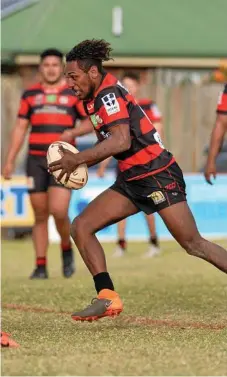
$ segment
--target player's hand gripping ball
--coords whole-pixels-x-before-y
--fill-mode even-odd
[[[48,149],[47,154],[47,160],[49,172],[55,177],[56,181],[68,188],[77,190],[83,188],[86,184],[88,180],[88,170],[86,164],[82,164],[78,166],[76,163],[76,158],[75,154],[80,152],[72,145],[62,141],[58,141],[51,144]]]

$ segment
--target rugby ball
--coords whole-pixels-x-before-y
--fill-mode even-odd
[[[77,190],[83,188],[86,184],[88,180],[88,171],[87,166],[86,164],[82,164],[77,167],[77,169],[72,173],[71,173],[70,177],[67,183],[65,183],[65,179],[66,175],[65,174],[61,180],[62,181],[57,181],[57,177],[58,177],[61,171],[62,170],[58,170],[52,173],[51,173],[55,178],[56,181],[60,183],[64,186],[68,188]],[[62,158],[62,153],[60,149],[59,148],[61,144],[65,149],[66,149],[74,153],[79,153],[79,152],[75,147],[70,144],[66,142],[60,141],[59,141],[52,143],[49,147],[47,153],[47,163],[49,167],[49,164]]]

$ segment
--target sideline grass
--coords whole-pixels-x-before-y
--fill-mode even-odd
[[[21,345],[19,349],[2,349],[2,375],[10,375],[175,375],[227,375],[227,279],[225,275],[203,261],[188,256],[173,242],[163,242],[163,255],[151,260],[141,259],[147,244],[131,243],[128,255],[124,258],[114,260],[111,256],[112,244],[105,244],[109,266],[109,270],[114,279],[115,285],[125,304],[124,313],[115,320],[107,319],[94,323],[76,323],[71,320],[70,315],[51,312],[36,312],[35,308],[44,308],[55,311],[71,312],[88,304],[95,295],[92,280],[78,256],[78,272],[72,279],[66,280],[61,275],[60,253],[57,246],[51,246],[49,254],[49,269],[50,279],[46,281],[30,281],[28,277],[32,270],[34,258],[31,241],[2,242],[2,329],[12,333],[15,340]],[[7,304],[18,305],[20,310],[3,308]],[[227,240],[219,243],[227,248]]]

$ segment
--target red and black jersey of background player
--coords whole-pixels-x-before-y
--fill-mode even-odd
[[[122,179],[127,180],[139,179],[149,175],[153,175],[160,171],[165,169],[175,161],[171,153],[164,149],[158,133],[150,121],[135,100],[121,84],[117,82],[115,77],[108,73],[104,75],[103,80],[98,90],[95,94],[95,98],[90,101],[84,101],[84,107],[92,122],[100,142],[111,135],[111,127],[121,124],[128,124],[130,129],[131,141],[131,146],[129,150],[114,156],[118,161],[119,168]]]
[[[227,83],[224,87],[224,89],[222,93],[221,91],[219,98],[217,106],[217,110],[216,110],[218,114],[220,114],[227,115]]]
[[[146,99],[141,99],[137,101],[139,105],[143,110],[148,117],[152,123],[156,123],[161,121],[162,117],[157,105],[155,105],[157,104],[150,99],[148,99],[144,98]]]
[[[49,145],[54,142],[60,139],[60,136],[65,130],[73,128],[77,119],[81,119],[86,116],[83,105],[66,85],[51,89],[47,89],[39,83],[33,86],[24,92],[21,99],[18,117],[30,120],[31,129],[29,139],[29,154],[36,155],[45,156]]]

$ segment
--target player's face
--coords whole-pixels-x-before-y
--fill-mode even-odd
[[[63,66],[62,62],[60,58],[56,56],[46,56],[42,61],[40,65],[40,72],[44,82],[48,84],[54,84],[58,83],[61,79],[63,74]]]
[[[139,90],[139,83],[137,81],[127,77],[125,77],[122,81],[123,86],[127,89],[132,96],[137,97]]]
[[[88,72],[84,72],[84,70],[80,68],[77,62],[75,61],[71,61],[73,62],[67,62],[65,70],[65,74],[68,85],[75,93],[79,100],[84,100],[93,98],[94,92],[95,92],[96,82],[98,74],[97,68],[92,66]]]

